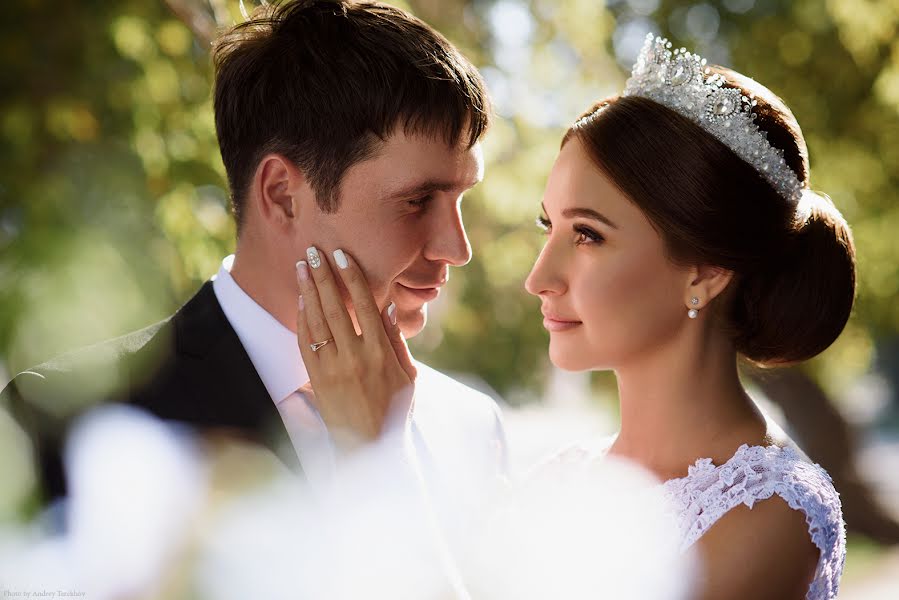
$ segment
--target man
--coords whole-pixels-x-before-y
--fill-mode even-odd
[[[314,243],[327,254],[340,247],[358,259],[380,308],[394,301],[401,332],[410,337],[425,326],[428,302],[437,297],[451,267],[467,264],[471,253],[459,213],[462,194],[482,179],[483,165],[478,142],[488,126],[488,98],[476,69],[439,33],[409,14],[387,5],[336,0],[298,0],[260,8],[248,21],[223,34],[214,46],[216,127],[238,229],[236,254],[172,317],[147,329],[71,354],[18,375],[3,392],[3,399],[33,438],[47,499],[67,493],[61,455],[73,410],[59,411],[113,371],[118,385],[103,394],[103,400],[128,402],[163,418],[205,431],[224,429],[267,446],[309,481],[328,479],[334,452],[327,425],[315,411],[295,336],[297,285],[295,264]],[[503,467],[505,445],[496,407],[490,399],[419,363],[413,427],[421,464],[454,477],[465,471],[487,475]]]

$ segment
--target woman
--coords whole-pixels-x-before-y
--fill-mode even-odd
[[[850,314],[855,291],[855,251],[848,226],[828,198],[810,190],[807,149],[796,119],[779,98],[758,83],[724,68],[707,68],[700,58],[682,50],[672,53],[667,41],[649,36],[623,95],[602,101],[585,113],[568,131],[548,182],[540,221],[548,239],[526,283],[527,291],[540,297],[553,363],[566,370],[611,369],[618,376],[622,428],[613,442],[591,461],[606,453],[631,459],[658,476],[676,511],[685,549],[695,546],[705,562],[700,598],[831,598],[836,596],[845,553],[845,536],[839,500],[826,472],[803,456],[785,435],[767,422],[741,384],[737,367],[740,357],[761,366],[789,365],[815,356],[837,339]],[[384,314],[383,348],[393,339],[399,358],[372,389],[397,389],[415,376],[395,328]],[[336,386],[338,367],[323,366],[322,389]],[[300,339],[308,342],[306,310],[297,323]],[[366,302],[363,289],[349,285],[354,301]],[[350,397],[372,383],[341,390]]]
[[[549,238],[526,284],[527,290],[541,298],[545,324],[551,333],[550,356],[556,365],[569,370],[614,369],[618,380],[622,428],[607,452],[634,460],[659,476],[679,510],[685,548],[697,541],[706,565],[706,597],[802,598],[811,585],[809,597],[834,597],[845,550],[839,501],[825,472],[799,455],[791,442],[767,423],[740,383],[737,368],[738,355],[763,366],[793,363],[816,356],[836,339],[847,321],[854,300],[854,251],[848,226],[828,199],[809,190],[807,151],[798,125],[789,109],[769,90],[731,70],[706,68],[699,57],[679,51],[672,54],[663,39],[648,39],[623,95],[597,104],[570,128],[548,183],[542,220]]]

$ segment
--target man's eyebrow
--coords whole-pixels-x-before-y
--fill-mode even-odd
[[[582,207],[566,208],[562,212],[562,216],[568,218],[581,217],[596,220],[614,229],[618,229],[617,225],[604,215],[594,209]],[[544,213],[548,214],[546,210],[545,205],[541,203]]]
[[[424,196],[436,192],[448,192],[459,189],[469,190],[480,182],[480,180],[470,182],[461,185],[455,181],[448,181],[428,180],[404,187],[397,190],[388,192],[385,197],[386,200],[411,198],[415,197]]]

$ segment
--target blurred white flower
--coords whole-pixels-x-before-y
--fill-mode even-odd
[[[599,461],[550,462],[518,487],[510,488],[507,496],[486,519],[481,535],[473,540],[463,568],[472,597],[496,600],[535,600],[549,598],[581,599],[612,598],[619,600],[669,600],[687,597],[695,567],[693,556],[679,553],[680,540],[675,522],[662,496],[658,482],[641,469],[623,461],[607,457]]]
[[[187,438],[151,416],[130,407],[115,405],[94,410],[80,420],[73,429],[66,449],[65,462],[68,475],[69,496],[63,509],[68,527],[62,534],[40,532],[40,522],[23,531],[9,533],[5,547],[0,550],[0,578],[9,589],[27,591],[82,591],[92,600],[127,597],[153,590],[164,577],[176,553],[182,546],[205,493],[205,473],[196,452]]]

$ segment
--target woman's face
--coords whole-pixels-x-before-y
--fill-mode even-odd
[[[676,266],[668,260],[663,241],[641,210],[624,195],[589,157],[580,141],[574,136],[562,148],[549,177],[543,203],[545,214],[540,217],[547,229],[547,241],[526,281],[526,290],[541,298],[545,326],[550,332],[550,357],[555,365],[566,370],[613,369],[662,349],[675,339],[680,328],[687,326],[686,295],[691,276],[687,269]]]

